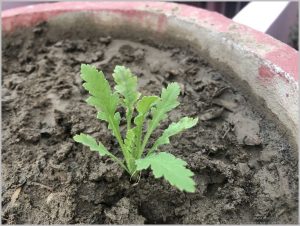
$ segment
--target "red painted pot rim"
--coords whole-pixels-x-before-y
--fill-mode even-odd
[[[45,20],[53,16],[65,12],[84,11],[117,10],[125,11],[134,10],[144,10],[158,13],[162,12],[166,14],[174,15],[182,20],[189,21],[195,24],[199,24],[203,27],[203,20],[207,24],[214,25],[213,29],[220,32],[227,32],[234,27],[232,25],[237,25],[234,29],[236,33],[242,34],[246,33],[254,38],[256,42],[262,45],[272,46],[269,52],[262,54],[258,53],[256,48],[255,50],[252,45],[243,42],[243,45],[260,56],[260,57],[273,63],[289,74],[297,81],[298,79],[298,65],[299,55],[298,51],[283,43],[263,33],[243,25],[237,23],[217,13],[208,11],[203,9],[181,4],[162,2],[59,2],[57,3],[48,3],[26,6],[2,11],[2,28],[4,32],[12,30],[18,25],[31,25],[35,23],[34,18],[30,21],[21,21],[16,18],[28,14],[34,15],[37,12],[50,13],[43,16]],[[8,22],[8,19],[14,17],[15,19],[14,23]],[[35,18],[38,20],[42,18]]]

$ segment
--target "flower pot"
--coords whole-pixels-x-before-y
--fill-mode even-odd
[[[4,223],[118,223],[184,223],[188,224],[231,223],[297,223],[297,183],[298,89],[298,52],[271,37],[234,22],[218,14],[201,9],[171,3],[147,2],[62,2],[23,7],[2,12],[4,39],[3,143],[4,183]],[[137,185],[132,185],[127,175],[114,164],[76,144],[70,138],[78,132],[84,131],[95,136],[115,152],[118,148],[106,127],[95,119],[95,110],[85,105],[84,100],[86,93],[82,90],[79,75],[79,63],[90,63],[103,70],[109,77],[114,64],[126,64],[137,74],[141,82],[141,92],[148,95],[157,94],[166,83],[176,81],[182,85],[181,103],[183,107],[171,114],[162,127],[178,119],[178,115],[182,114],[199,117],[201,121],[196,129],[172,139],[173,145],[165,148],[183,157],[195,173],[198,191],[194,194],[181,193],[161,180],[154,180],[152,175],[146,172]],[[14,190],[17,185],[23,190]],[[11,165],[15,161],[20,164]]]

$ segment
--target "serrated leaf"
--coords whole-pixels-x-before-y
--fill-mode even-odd
[[[127,164],[128,168],[132,173],[135,169],[135,158],[133,156],[135,145],[135,136],[134,129],[129,129],[128,131],[127,129],[126,137],[124,141],[124,143],[125,149],[128,154],[127,159]]]
[[[163,133],[156,141],[151,149],[150,148],[149,154],[153,153],[152,152],[157,150],[160,145],[169,144],[170,142],[169,138],[172,136],[177,134],[196,125],[198,121],[198,118],[193,119],[193,118],[188,117],[184,117],[177,122],[175,123],[171,123],[169,126]]]
[[[96,151],[102,156],[109,156],[115,161],[125,170],[128,172],[129,172],[127,168],[120,159],[119,160],[116,156],[109,152],[101,142],[97,143],[97,142],[94,138],[89,135],[81,133],[80,135],[76,135],[73,137],[74,141],[75,141],[89,147],[91,151]]]
[[[103,112],[98,112],[97,117],[98,119],[109,122],[109,120]],[[114,120],[116,125],[119,125],[121,120],[121,117],[119,112],[116,112],[114,115]],[[112,127],[111,124],[108,124],[108,128],[112,130],[113,135],[115,135]]]
[[[124,142],[126,149],[129,153],[130,153],[134,152],[132,151],[134,147],[135,136],[134,129],[129,129],[128,131],[127,129],[126,137]]]
[[[186,168],[187,163],[181,159],[177,158],[171,154],[165,152],[161,152],[157,154],[155,153],[146,157],[142,159],[136,160],[137,170],[141,170],[149,168],[151,166],[155,179],[156,178],[164,177],[170,184],[177,187],[180,191],[195,192],[195,182],[191,177],[194,175],[193,172]]]
[[[107,80],[106,80],[102,71],[98,71],[95,67],[89,65],[83,64],[81,66],[81,76],[85,83],[83,84],[84,88],[92,95],[87,99],[87,103],[95,107],[101,112],[97,114],[100,118],[108,122],[109,126],[112,130],[120,145],[123,152],[124,152],[123,141],[121,136],[119,127],[120,121],[119,113],[115,113],[119,102],[119,98],[117,94],[112,92],[111,88]],[[122,153],[125,155],[127,153]]]
[[[94,138],[89,135],[87,135],[82,133],[79,135],[75,135],[73,138],[75,141],[89,147],[90,149],[90,150],[99,152],[99,153],[101,156],[110,155],[110,154],[107,150],[102,143],[99,142],[99,145]]]
[[[152,119],[149,124],[149,130],[153,131],[158,125],[160,121],[166,118],[166,113],[173,109],[179,105],[179,103],[177,100],[178,96],[180,92],[180,88],[178,84],[176,83],[172,83],[168,85],[166,89],[164,88],[163,88],[161,96],[160,101],[158,101],[156,105],[153,109],[151,113],[152,113]]]
[[[119,102],[119,100],[118,95],[112,92],[111,88],[102,71],[98,71],[95,67],[89,65],[83,64],[81,66],[81,75],[82,79],[86,82],[83,85],[85,89],[89,92],[91,96],[86,100],[89,104],[94,106],[104,114],[106,118],[107,118],[115,114],[116,109]]]
[[[160,98],[157,96],[143,96],[143,98],[142,99],[138,101],[137,106],[137,110],[139,113],[140,114],[144,114],[148,113],[148,112],[152,106],[154,102],[155,102]]]
[[[164,120],[167,116],[167,114],[165,114],[179,105],[179,103],[177,99],[180,92],[180,86],[176,83],[171,83],[166,87],[168,88],[163,88],[160,99],[161,100],[157,101],[156,106],[152,108],[152,113],[151,111],[152,116],[152,120],[149,122],[148,129],[143,142],[143,148],[141,149],[144,149],[147,143],[149,138],[158,125],[159,125],[160,121]]]
[[[113,76],[116,83],[115,90],[119,93],[124,97],[124,103],[127,108],[132,108],[135,103],[138,99],[140,95],[140,94],[137,90],[137,77],[133,75],[130,69],[126,68],[123,66],[119,66],[117,65],[114,70]]]
[[[135,117],[134,121],[136,125],[138,125],[142,124],[144,120],[142,119],[144,118],[148,115],[149,111],[153,105],[159,98],[160,97],[154,96],[145,96],[140,100],[138,101],[137,106],[138,115]]]
[[[123,96],[122,101],[123,104],[126,109],[126,113],[127,129],[131,129],[131,123],[134,106],[140,95],[140,94],[137,90],[137,77],[131,73],[130,69],[126,68],[123,66],[116,66],[114,70],[113,76],[115,81],[117,85],[115,87],[116,92],[117,92]]]
[[[134,122],[136,126],[134,130],[134,131],[136,135],[136,147],[137,152],[134,156],[137,158],[140,158],[143,150],[140,149],[142,137],[142,130],[145,119],[149,113],[149,112],[151,108],[159,99],[159,97],[155,96],[145,96],[137,102],[137,106],[136,106],[138,113],[139,114],[135,117]]]

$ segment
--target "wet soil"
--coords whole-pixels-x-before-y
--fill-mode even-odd
[[[298,223],[298,161],[295,155],[296,151],[289,143],[286,136],[279,128],[275,119],[263,112],[259,112],[237,85],[228,82],[225,75],[211,67],[209,63],[190,49],[166,45],[160,46],[108,37],[92,37],[88,39],[79,39],[75,36],[54,40],[48,37],[46,24],[31,29],[4,36],[3,42],[2,93],[2,224],[100,224],[104,223],[125,224],[162,223],[175,224],[199,224],[286,223]],[[96,110],[85,103],[87,93],[83,88],[79,72],[81,63],[89,63],[104,71],[109,81],[113,84],[111,73],[116,64],[127,65],[139,78],[139,88],[144,95],[157,94],[171,81],[176,81],[181,84],[180,106],[173,110],[155,133],[152,140],[159,136],[171,121],[176,121],[183,116],[197,116],[201,119],[197,126],[171,139],[172,144],[164,146],[163,149],[187,161],[189,167],[195,174],[194,178],[197,184],[197,191],[193,193],[180,192],[163,180],[155,180],[151,172],[144,172],[139,182],[135,184],[131,182],[129,176],[108,158],[102,157],[72,140],[73,135],[84,132],[100,140],[113,153],[120,154],[118,146],[104,123],[96,119]],[[122,127],[124,131],[126,122],[122,121]]]

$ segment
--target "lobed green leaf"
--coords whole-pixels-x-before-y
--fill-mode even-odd
[[[82,79],[86,82],[83,85],[85,89],[89,92],[91,96],[87,99],[87,103],[91,105],[96,107],[99,111],[103,112],[103,115],[107,118],[115,114],[116,109],[118,104],[119,104],[119,98],[117,94],[112,92],[111,88],[102,71],[98,71],[95,67],[89,65],[83,64],[81,66],[81,75]]]
[[[195,192],[195,182],[191,177],[194,175],[193,172],[186,168],[187,163],[181,159],[177,158],[171,154],[165,152],[161,152],[157,154],[155,153],[146,157],[142,159],[136,160],[137,170],[143,170],[148,168],[151,166],[155,179],[156,178],[164,177],[170,184],[177,187],[180,191]]]
[[[163,133],[156,141],[153,146],[148,153],[149,154],[150,154],[158,149],[158,147],[165,144],[169,144],[170,142],[169,138],[172,136],[177,134],[196,125],[198,121],[198,118],[193,119],[193,118],[188,117],[184,117],[177,122],[175,123],[171,123],[169,126]]]
[[[138,115],[135,117],[134,122],[136,126],[134,131],[136,135],[136,148],[137,152],[135,153],[135,157],[138,158],[140,158],[142,154],[143,150],[141,150],[142,134],[142,130],[145,119],[149,113],[149,112],[151,108],[159,99],[159,97],[155,96],[145,96],[137,102],[137,107]]]
[[[140,115],[144,115],[144,114],[148,113],[151,108],[156,101],[159,100],[159,97],[155,96],[144,96],[139,102],[138,100],[137,106],[137,110]]]
[[[127,130],[127,131],[124,143],[125,145],[126,150],[130,153],[132,153],[135,145],[134,143],[135,139],[135,136],[134,129],[131,129]]]
[[[99,153],[101,156],[110,155],[110,153],[104,146],[101,142],[97,143],[95,139],[89,135],[87,135],[82,133],[79,135],[75,135],[73,138],[76,142],[81,143],[84,145],[89,147],[90,149],[90,150],[99,152]]]
[[[127,158],[126,160],[128,168],[130,172],[134,172],[136,167],[135,164],[135,159],[133,155],[134,154],[135,146],[135,136],[134,129],[131,129],[127,130],[126,136],[124,141],[124,145],[126,153],[127,153]]]
[[[98,71],[94,66],[83,64],[81,66],[81,76],[85,83],[83,84],[84,88],[92,95],[87,99],[87,103],[91,105],[96,107],[99,111],[97,117],[108,122],[108,127],[112,130],[114,135],[117,139],[125,158],[127,157],[127,153],[125,152],[124,147],[123,140],[121,136],[119,127],[120,123],[120,114],[115,112],[119,103],[119,98],[117,93],[113,93],[109,84],[104,75],[102,71]]]
[[[134,122],[137,126],[141,126],[139,125],[143,124],[144,120],[148,114],[149,112],[149,111],[153,105],[159,98],[160,97],[154,96],[145,96],[140,100],[138,101],[137,106],[138,115],[135,117]]]
[[[91,151],[97,151],[100,155],[101,156],[109,156],[116,162],[125,170],[128,172],[129,172],[127,168],[120,159],[119,159],[114,155],[107,150],[101,142],[97,143],[95,139],[89,135],[81,133],[80,135],[76,135],[73,137],[74,141],[75,141],[89,147]]]
[[[149,124],[149,130],[153,130],[158,126],[159,122],[167,117],[166,113],[175,108],[179,105],[179,103],[177,99],[179,95],[180,91],[180,86],[176,83],[171,83],[166,87],[168,88],[163,88],[161,96],[160,101],[158,101],[156,105],[153,109],[151,113],[152,113],[152,119]]]
[[[133,75],[130,69],[126,68],[123,66],[119,66],[117,65],[114,70],[113,76],[116,83],[115,90],[124,97],[124,106],[131,109],[139,98],[140,94],[137,90],[137,77]]]
[[[147,132],[144,139],[142,149],[144,149],[147,143],[149,138],[158,125],[159,125],[160,121],[164,120],[167,116],[167,114],[165,114],[179,105],[179,103],[177,99],[179,95],[180,91],[180,86],[176,83],[171,83],[166,87],[168,88],[163,88],[161,96],[159,101],[157,101],[156,106],[152,108],[151,115],[152,113],[152,119],[149,123]]]
[[[116,92],[123,96],[122,101],[123,104],[126,109],[127,130],[131,128],[131,123],[134,106],[136,102],[140,96],[140,94],[137,90],[137,77],[131,73],[130,69],[126,68],[123,66],[116,66],[114,70],[113,76],[115,81],[117,85],[115,87]]]
[[[114,115],[113,119],[115,124],[118,126],[120,125],[121,117],[119,112],[116,112]],[[97,117],[98,119],[109,122],[109,118],[105,117],[107,116],[102,112],[98,112]],[[112,130],[113,135],[115,135],[111,124],[108,124],[108,128]]]

